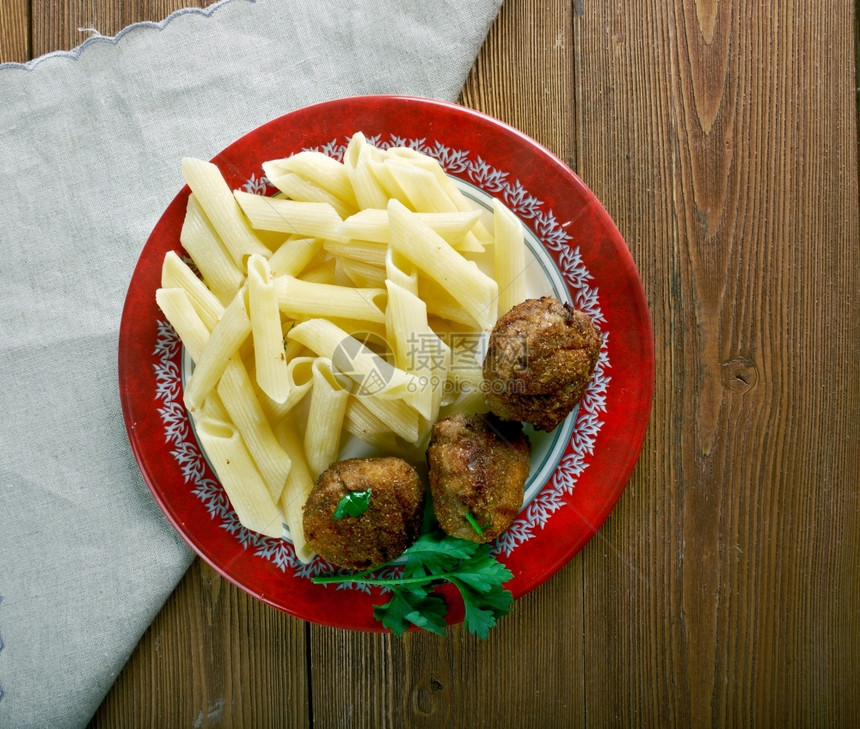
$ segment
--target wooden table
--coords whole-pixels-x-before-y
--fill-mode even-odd
[[[847,727],[860,725],[860,282],[860,228],[858,224],[857,27],[854,4],[846,0],[811,3],[680,0],[621,3],[556,0],[507,0],[463,90],[461,102],[507,121],[543,143],[580,174],[616,220],[639,267],[653,317],[657,362],[656,395],[645,447],[628,489],[595,539],[554,578],[522,599],[484,643],[455,628],[447,639],[355,634],[306,624],[255,602],[197,560],[150,627],[90,726],[597,727]],[[4,0],[0,10],[0,61],[21,60],[80,43],[88,26],[110,36],[132,21],[162,18],[188,0]]]

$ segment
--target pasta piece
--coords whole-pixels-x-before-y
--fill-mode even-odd
[[[388,199],[396,199],[408,207],[411,205],[410,199],[399,184],[389,165],[385,164],[383,159],[375,159],[371,158],[367,162],[368,167],[376,180]]]
[[[300,275],[311,263],[323,263],[325,254],[322,240],[317,238],[298,238],[296,239],[289,239],[276,249],[269,259],[269,266],[273,277],[285,274],[296,276]]]
[[[386,165],[411,205],[412,210],[419,211],[441,213],[450,213],[455,211],[456,207],[433,174],[417,165],[403,162],[391,161]]]
[[[379,243],[353,239],[345,241],[325,241],[324,246],[327,253],[334,256],[348,258],[379,266],[384,266],[387,246]]]
[[[207,397],[202,407],[198,409],[194,415],[195,419],[208,418],[221,421],[230,422],[230,417],[219,396],[216,389],[211,391]]]
[[[384,267],[379,266],[347,258],[340,258],[337,263],[338,269],[349,279],[350,283],[356,287],[363,288],[381,288],[385,286],[386,274]]]
[[[269,179],[285,196],[291,200],[302,202],[317,202],[329,204],[342,218],[348,216],[356,211],[355,204],[348,204],[327,190],[309,181],[297,174],[290,172],[283,172],[275,180]]]
[[[401,438],[407,443],[414,444],[418,442],[420,434],[420,420],[418,412],[405,398],[395,399],[383,397],[381,393],[364,393],[355,396],[361,400],[367,409],[388,426],[389,431]],[[421,384],[415,377],[409,391],[412,400],[416,399],[415,395],[421,391]]]
[[[476,414],[486,413],[487,407],[482,390],[478,387],[474,388],[462,387],[459,392],[452,392],[454,396],[449,403],[444,404],[440,409],[438,417],[441,419],[457,413]]]
[[[461,304],[435,281],[422,277],[418,282],[418,295],[426,304],[430,315],[459,325],[459,329],[473,330],[481,328],[474,318],[466,311]]]
[[[286,158],[264,162],[262,166],[264,172],[272,185],[281,189],[277,182],[282,174],[293,173],[303,178],[314,185],[327,191],[353,208],[358,207],[354,192],[351,185],[349,175],[344,165],[331,157],[322,153],[308,150],[303,151]]]
[[[484,273],[473,263],[464,258],[414,214],[396,201],[389,203],[389,214],[391,225],[391,247],[410,261],[419,269],[435,281],[462,305],[463,309],[484,329],[491,329],[497,318],[496,314],[498,287],[495,281]]]
[[[447,345],[431,330],[428,324],[426,305],[413,293],[388,281],[389,303],[386,309],[386,323],[389,342],[393,343],[396,366],[417,376],[419,387],[410,401],[422,417],[429,421],[435,421],[447,376],[450,359]]]
[[[336,371],[356,383],[358,393],[389,399],[405,397],[416,391],[417,383],[415,378],[402,370],[394,367],[359,341],[334,324],[324,319],[311,319],[294,326],[288,333],[288,338],[299,342],[319,356],[325,357],[331,360]]]
[[[252,228],[256,229],[288,233],[303,237],[328,238],[339,238],[342,219],[330,204],[322,202],[305,202],[269,197],[238,190],[234,193],[236,201],[250,222]]]
[[[351,137],[344,155],[344,166],[347,171],[356,199],[359,208],[386,208],[388,197],[374,175],[368,163],[379,152],[375,148],[368,144],[363,133],[359,132]]]
[[[493,202],[494,218],[494,258],[495,276],[499,289],[498,313],[501,317],[514,306],[526,299],[524,235],[522,224],[516,216],[502,203],[494,198]]]
[[[292,465],[280,502],[290,537],[293,543],[298,559],[306,563],[311,561],[315,553],[306,543],[303,527],[303,507],[314,484],[313,477],[305,459],[303,448],[291,419],[286,419],[278,426],[277,433],[281,444],[291,459]]]
[[[214,389],[224,371],[230,358],[238,355],[239,348],[251,333],[251,323],[248,317],[244,301],[244,289],[240,289],[230,304],[225,308],[224,313],[212,332],[200,356],[195,362],[195,368],[188,380],[185,391],[185,403],[191,412],[202,405],[209,392]]]
[[[287,363],[284,347],[284,338],[278,303],[278,293],[271,279],[270,272],[266,259],[258,256],[250,256],[248,263],[248,302],[254,348],[255,374],[257,382],[263,391],[275,402],[283,403],[289,394],[289,381],[287,375]]]
[[[161,288],[156,291],[156,302],[177,334],[193,360],[199,360],[210,336],[210,332],[207,326],[203,322],[184,288]]]
[[[337,459],[344,416],[349,396],[349,392],[340,385],[332,372],[331,360],[324,358],[317,358],[313,365],[313,384],[304,439],[304,451],[310,471],[315,478]]]
[[[244,270],[245,258],[252,254],[267,256],[271,253],[255,235],[242,215],[230,189],[217,166],[212,163],[193,158],[183,158],[182,163],[182,172],[186,182],[238,268]]]
[[[188,199],[186,213],[180,235],[180,242],[191,257],[206,284],[222,304],[226,305],[242,284],[244,275],[224,246],[214,229],[202,210],[195,195],[191,194]]]
[[[328,320],[346,333],[365,343],[372,349],[379,352],[385,352],[389,349],[385,324],[384,322],[369,322],[357,320],[331,317]]]
[[[417,272],[412,264],[404,255],[390,246],[387,251],[385,262],[386,274],[387,280],[392,282],[412,293],[417,293],[419,284]]]
[[[256,396],[252,382],[244,365],[238,358],[233,358],[229,363],[217,386],[217,392],[232,422],[236,427],[266,484],[273,500],[277,502],[280,498],[291,466],[290,458],[277,441],[260,403]]]
[[[270,422],[276,423],[282,420],[298,405],[311,389],[312,385],[312,364],[315,357],[301,355],[303,356],[295,356],[288,360],[288,380],[290,384],[289,395],[283,403],[276,403],[260,391],[261,403]],[[302,344],[287,342],[288,350],[291,344],[303,350]]]
[[[381,243],[387,243],[390,237],[390,229],[387,209],[364,209],[346,218],[341,226],[341,233],[345,238]],[[480,210],[474,209],[467,212],[426,212],[420,211],[416,213],[425,223],[453,246],[459,248],[458,244],[480,219]]]
[[[346,238],[386,244],[389,237],[389,231],[388,214],[386,208],[365,208],[344,219],[341,229],[342,236]]]
[[[335,259],[326,259],[325,261],[311,268],[304,270],[300,275],[301,280],[316,283],[334,283],[337,276]]]
[[[346,432],[383,453],[390,455],[397,455],[413,462],[421,460],[421,453],[412,444],[398,439],[386,422],[368,408],[365,399],[352,396],[349,398],[344,420],[344,427]]]
[[[364,289],[304,281],[291,276],[280,276],[274,281],[279,309],[291,318],[326,317],[337,317],[374,322],[384,322],[385,316],[382,308],[386,292],[384,288]]]
[[[407,160],[412,164],[432,173],[439,185],[447,195],[454,209],[461,211],[471,211],[475,209],[475,205],[466,196],[453,180],[445,172],[438,160],[411,148],[400,147],[387,150],[386,154],[394,159]],[[485,244],[492,244],[492,238],[480,220],[475,223],[474,228],[466,233],[462,242],[457,247],[460,251],[481,252],[485,249]]]
[[[165,256],[162,267],[161,284],[163,288],[181,288],[186,291],[192,304],[209,331],[213,328],[223,312],[224,307],[213,293],[173,251],[169,251]]]
[[[196,424],[197,435],[242,525],[251,530],[270,537],[281,538],[283,531],[284,515],[280,506],[272,499],[268,488],[256,467],[235,426],[231,423],[202,417]]]

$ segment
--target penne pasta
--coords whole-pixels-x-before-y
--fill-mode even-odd
[[[290,386],[290,393],[284,402],[278,403],[270,399],[261,391],[261,403],[270,421],[276,423],[284,419],[304,398],[312,387],[312,364],[315,357],[302,355],[293,357],[288,363],[288,379]],[[298,343],[292,343],[296,346],[303,349]],[[287,347],[292,344],[288,342]]]
[[[360,261],[347,258],[340,258],[337,263],[338,269],[349,281],[351,285],[361,288],[384,288],[386,281],[386,275],[384,267],[382,267]]]
[[[280,505],[272,499],[269,490],[254,463],[236,428],[232,423],[202,417],[196,424],[197,435],[220,481],[241,524],[247,528],[265,535],[280,538],[283,532],[284,515]]]
[[[203,211],[226,248],[235,264],[240,270],[244,270],[246,257],[254,253],[267,256],[271,253],[250,228],[220,171],[213,163],[193,158],[183,158],[182,163],[182,170],[185,180]]]
[[[251,333],[251,324],[244,304],[244,288],[239,290],[233,300],[225,309],[195,364],[195,368],[188,380],[185,392],[185,400],[187,408],[192,412],[202,405],[209,392],[215,388],[230,359],[238,354],[239,348]]]
[[[284,172],[274,180],[269,180],[290,200],[301,202],[312,202],[325,203],[331,206],[341,217],[345,217],[355,212],[356,208],[355,204],[348,204],[327,190],[292,172]]]
[[[336,317],[373,322],[383,322],[385,318],[383,308],[386,289],[376,288],[365,289],[304,281],[291,276],[279,276],[274,283],[278,305],[282,312],[294,319],[320,317]]]
[[[229,363],[217,386],[217,393],[232,422],[236,427],[252,458],[268,487],[272,499],[277,502],[280,498],[291,464],[290,458],[280,446],[275,437],[270,424],[256,395],[252,382],[244,365],[238,358],[233,358]]]
[[[387,209],[364,209],[346,218],[341,227],[341,234],[346,238],[387,244],[390,237],[390,228]],[[477,208],[469,211],[441,212],[415,212],[425,223],[453,246],[459,249],[458,244],[479,220],[481,213]]]
[[[191,194],[188,199],[186,213],[180,235],[180,242],[194,262],[204,282],[223,305],[228,303],[237,289],[242,285],[244,275],[220,240],[217,234],[203,212],[195,195]]]
[[[277,434],[282,447],[291,459],[292,465],[281,498],[280,503],[285,519],[298,559],[305,563],[310,562],[315,554],[306,542],[303,527],[303,507],[314,484],[314,478],[306,461],[302,445],[292,421],[286,420],[279,424]]]
[[[284,275],[298,276],[310,266],[325,262],[325,253],[322,240],[317,238],[294,238],[286,241],[274,251],[269,260],[269,267],[273,277]]]
[[[332,360],[333,366],[339,374],[355,383],[356,391],[364,395],[372,395],[378,398],[393,399],[407,396],[415,391],[417,386],[415,377],[393,366],[358,340],[329,321],[322,319],[312,319],[295,325],[288,333],[288,338],[299,342],[318,355]]]
[[[416,376],[417,387],[408,401],[425,420],[435,420],[441,398],[442,389],[447,378],[438,374],[448,372],[450,358],[447,346],[428,326],[426,305],[413,293],[390,281],[388,281],[389,303],[386,309],[386,323],[388,338],[394,349],[396,366]]]
[[[223,312],[224,307],[213,293],[193,272],[179,257],[175,252],[169,251],[165,256],[162,267],[161,284],[163,288],[181,288],[186,291],[190,301],[209,331],[212,330]]]
[[[387,248],[386,244],[380,244],[375,242],[353,239],[343,241],[326,240],[324,244],[325,251],[332,256],[351,259],[374,265],[384,266]]]
[[[494,218],[494,259],[495,277],[499,288],[498,311],[499,316],[504,315],[515,305],[526,299],[524,234],[521,222],[503,203],[494,198],[493,202]]]
[[[250,257],[248,263],[248,292],[249,312],[254,349],[255,374],[258,385],[275,403],[283,403],[289,394],[289,381],[287,375],[287,363],[284,347],[284,338],[280,315],[278,293],[271,279],[268,263],[264,258],[255,255]]]
[[[365,135],[358,131],[350,140],[344,155],[344,166],[347,171],[352,188],[359,208],[386,208],[388,197],[370,168],[369,162],[378,151],[366,142]]]
[[[464,310],[484,329],[489,330],[495,324],[498,292],[498,287],[495,281],[484,273],[472,262],[467,260],[415,215],[397,201],[392,200],[388,206],[391,228],[391,247],[406,258],[444,289],[461,304]]]
[[[275,423],[279,422],[292,412],[295,407],[301,402],[310,391],[313,384],[313,371],[312,367],[315,357],[302,354],[289,360],[287,367],[287,378],[290,383],[290,393],[282,403],[278,403],[266,396],[264,392],[260,391],[260,400],[270,422]],[[296,348],[304,351],[304,347],[296,342],[287,342],[287,349],[292,343]]]
[[[388,161],[387,167],[403,193],[411,210],[439,213],[452,213],[456,211],[455,206],[433,173],[417,165],[404,162],[399,162],[395,160]]]
[[[395,436],[387,422],[368,408],[366,401],[362,398],[350,396],[344,419],[344,428],[346,432],[370,446],[383,453],[397,455],[413,462],[420,459],[419,451],[411,443],[407,443]]]
[[[409,260],[402,254],[398,252],[390,246],[387,251],[385,263],[386,275],[387,280],[392,282],[412,293],[417,293],[419,285],[417,272]]]
[[[336,197],[354,209],[358,206],[347,169],[343,164],[320,152],[310,151],[303,151],[286,158],[264,162],[262,168],[272,185],[283,191],[278,182],[281,176],[287,174],[295,174]]]
[[[237,190],[233,193],[237,203],[250,222],[251,227],[255,229],[287,233],[302,237],[327,238],[338,238],[342,219],[330,204],[323,202],[305,202],[269,197]]]
[[[310,471],[315,478],[337,459],[345,412],[350,392],[341,386],[333,374],[331,360],[324,358],[317,358],[313,365],[313,384],[311,392],[309,409],[304,438],[304,451]]]
[[[209,329],[200,317],[193,305],[187,292],[184,288],[161,288],[156,291],[156,302],[188,350],[192,360],[198,360],[202,354],[210,335]]]

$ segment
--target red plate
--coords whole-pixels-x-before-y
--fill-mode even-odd
[[[527,502],[513,526],[495,545],[498,556],[515,575],[507,586],[517,598],[549,578],[576,554],[605,520],[624,488],[639,455],[651,409],[654,373],[652,329],[642,285],[625,241],[595,196],[568,167],[530,138],[499,121],[457,105],[417,98],[373,96],[342,99],[304,108],[265,124],[232,144],[214,159],[232,188],[267,190],[260,164],[311,148],[339,157],[351,135],[360,130],[377,146],[411,146],[439,159],[446,171],[479,196],[496,196],[509,206],[528,227],[533,259],[541,265],[547,290],[587,311],[603,330],[605,342],[597,372],[579,408],[536,452]],[[302,566],[288,541],[263,537],[241,527],[198,445],[182,403],[182,347],[154,301],[165,253],[180,250],[179,237],[189,191],[186,186],[172,201],[147,241],[131,280],[122,319],[119,343],[119,383],[125,423],[135,457],[154,498],[189,545],[227,579],[272,606],[309,621],[349,629],[382,630],[373,616],[373,604],[388,601],[376,590],[314,585],[309,576],[331,568],[319,560]],[[462,621],[462,606],[452,600],[449,621]]]

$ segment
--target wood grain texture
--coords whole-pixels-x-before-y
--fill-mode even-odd
[[[7,0],[0,4],[0,63],[9,62],[23,62],[31,58],[29,0]]]
[[[554,578],[524,597],[483,643],[456,626],[448,637],[363,635],[306,625],[259,604],[197,561],[142,640],[90,726],[536,727],[847,727],[860,725],[860,507],[860,235],[858,173],[857,6],[848,0],[819,3],[680,0],[595,3],[578,0],[506,0],[465,86],[460,101],[522,129],[579,172],[616,221],[640,270],[653,317],[657,371],[653,415],[642,456],[626,491],[595,539]],[[0,62],[80,44],[82,26],[109,36],[135,20],[160,19],[181,5],[208,4],[167,0],[11,0],[0,7]]]
[[[538,2],[505,2],[491,29],[461,94],[460,102],[510,124],[541,143],[572,168],[576,168],[576,145],[574,80],[575,76],[572,19],[574,12],[572,3],[556,0]]]
[[[651,427],[637,474],[603,534],[614,543],[616,525],[625,527],[617,547],[631,566],[606,567],[584,552],[588,585],[585,621],[589,655],[598,655],[613,638],[625,645],[624,665],[588,674],[589,720],[599,726],[845,726],[857,721],[857,626],[858,508],[858,274],[857,164],[852,87],[852,8],[849,2],[801,9],[787,1],[753,5],[703,2],[639,3],[635,13],[613,5],[589,5],[575,23],[579,171],[616,219],[640,267],[655,323],[657,390]]]

